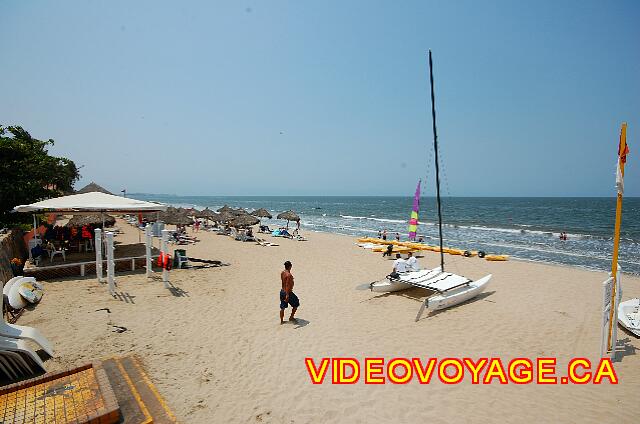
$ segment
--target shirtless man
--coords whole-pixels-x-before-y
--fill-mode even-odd
[[[284,311],[289,305],[292,307],[292,311],[288,321],[296,322],[296,320],[294,316],[300,303],[298,298],[293,291],[294,283],[294,278],[291,272],[292,265],[290,261],[286,261],[284,264],[285,269],[281,273],[281,277],[282,287],[280,293],[280,318],[281,324],[284,324]]]

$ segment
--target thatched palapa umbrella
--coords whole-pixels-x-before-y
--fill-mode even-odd
[[[225,212],[232,212],[233,210],[234,209],[225,204],[222,208],[221,208],[216,211],[220,213]]]
[[[189,225],[193,223],[193,220],[189,217],[183,212],[182,213],[175,211],[167,212],[160,215],[160,220],[167,224],[178,225]]]
[[[206,218],[208,219],[217,216],[217,215],[215,212],[211,210],[208,207],[203,210],[198,212],[195,216],[198,218]]]
[[[252,212],[251,215],[255,216],[259,218],[266,218],[271,219],[272,217],[272,215],[265,209],[263,207]]]
[[[217,222],[228,222],[236,218],[236,215],[232,214],[233,213],[226,211],[222,211],[218,216],[219,221]]]
[[[242,208],[238,208],[231,211],[234,215],[239,216],[248,215],[248,212]]]
[[[277,219],[282,219],[287,220],[287,227],[288,229],[289,221],[294,221],[299,222],[300,218],[296,213],[291,210],[288,211],[284,212],[283,212],[277,215]]]
[[[82,194],[92,192],[99,192],[107,194],[113,194],[101,186],[92,181],[92,182],[88,184],[84,187],[80,189],[75,192],[77,194]]]
[[[237,216],[232,220],[229,223],[230,226],[237,227],[247,227],[255,225],[259,223],[259,219],[253,216],[247,214],[245,215]]]
[[[102,216],[99,214],[94,214],[92,215],[75,215],[70,219],[66,225],[68,227],[81,227],[85,225],[102,226],[103,222]],[[114,217],[109,215],[104,215],[104,225],[109,227],[114,225],[116,221]]]

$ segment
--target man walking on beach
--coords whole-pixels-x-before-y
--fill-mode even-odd
[[[294,278],[291,272],[292,264],[289,260],[284,263],[285,268],[281,273],[281,281],[282,285],[280,293],[280,318],[281,324],[284,324],[284,311],[289,305],[292,307],[292,311],[288,321],[296,322],[295,315],[300,303],[298,298],[293,291],[294,283]]]

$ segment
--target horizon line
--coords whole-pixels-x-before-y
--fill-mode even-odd
[[[136,192],[127,192],[127,195],[169,196],[180,197],[231,197],[244,198],[267,197],[390,197],[403,197],[412,198],[414,195],[353,195],[349,194],[333,195],[329,194],[317,195],[283,195],[273,194],[265,195],[261,194],[251,195],[237,195],[217,194],[213,195],[197,194],[180,194],[158,193]],[[571,195],[527,196],[515,196],[467,195],[454,195],[456,196],[446,195],[440,197],[448,198],[584,198],[586,199],[591,198],[606,199],[608,198],[615,199],[616,195],[612,194],[611,196],[599,196],[593,195],[589,196]],[[640,196],[625,196],[624,199],[636,198],[640,198]],[[435,195],[421,196],[422,197],[436,197]]]

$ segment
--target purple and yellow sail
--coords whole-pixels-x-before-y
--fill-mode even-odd
[[[420,194],[421,180],[419,180],[416,190],[413,204],[413,208],[410,216],[409,225],[408,230],[409,228],[409,240],[415,240],[416,238],[418,222],[419,209],[420,199]]]

